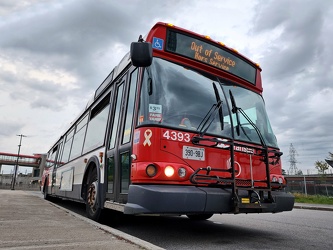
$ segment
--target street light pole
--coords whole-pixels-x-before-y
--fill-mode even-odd
[[[22,137],[27,137],[26,135],[20,134],[21,135],[16,135],[20,137],[20,141],[18,147],[18,152],[16,164],[14,168],[14,174],[12,179],[12,183],[11,190],[14,190],[15,189],[16,177],[18,169],[18,165],[20,152],[20,149],[22,141]]]

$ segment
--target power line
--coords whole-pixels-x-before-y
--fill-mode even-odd
[[[295,176],[298,172],[298,170],[296,164],[299,162],[296,159],[296,154],[298,157],[298,154],[292,143],[291,142],[289,149],[289,164],[290,162],[289,174],[292,175],[294,174]]]

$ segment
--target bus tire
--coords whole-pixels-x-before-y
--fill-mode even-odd
[[[206,220],[212,217],[214,215],[212,214],[208,213],[210,214],[188,214],[186,215],[189,219],[194,220]]]
[[[97,221],[100,219],[101,211],[102,210],[99,205],[99,185],[97,175],[97,171],[95,167],[91,172],[88,177],[88,183],[86,193],[86,211],[87,217],[95,221]]]
[[[47,185],[47,181],[48,181],[46,178],[45,183],[43,187],[43,195],[44,199],[49,201],[50,199],[50,197],[48,193],[47,192],[48,188]]]

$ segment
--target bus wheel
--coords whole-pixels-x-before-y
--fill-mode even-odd
[[[98,188],[98,182],[96,170],[89,176],[89,180],[87,188],[86,197],[86,209],[87,217],[93,220],[98,221],[100,217],[101,212],[101,208],[99,207],[98,200],[99,191]]]
[[[50,200],[50,197],[47,192],[48,189],[47,184],[47,180],[45,180],[45,183],[43,187],[43,195],[45,200]]]
[[[206,220],[212,217],[214,215],[212,214],[188,214],[186,215],[189,219],[194,220]]]
[[[49,200],[49,195],[48,195],[46,190],[44,188],[44,192],[43,195],[45,200]]]

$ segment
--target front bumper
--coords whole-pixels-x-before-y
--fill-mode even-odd
[[[186,186],[156,185],[130,185],[129,190],[127,203],[125,204],[124,213],[127,214],[191,214],[214,213],[235,213],[235,206],[232,197],[232,189],[227,189],[206,187]],[[294,196],[285,192],[279,191],[272,191],[272,195],[275,202],[270,206],[266,207],[264,206],[257,209],[252,209],[247,212],[271,212],[273,213],[292,210],[294,203]],[[241,210],[245,212],[247,210]]]

